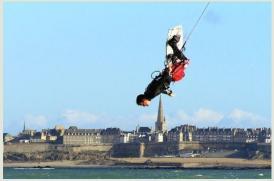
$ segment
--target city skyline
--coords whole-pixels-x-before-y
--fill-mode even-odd
[[[125,132],[130,131],[137,131],[138,133],[138,129],[143,128],[150,128],[152,132],[159,132],[157,131],[164,132],[168,132],[173,130],[179,127],[184,126],[193,126],[199,129],[242,129],[242,128],[233,127],[227,128],[229,127],[221,127],[219,128],[218,126],[206,127],[200,127],[196,125],[186,124],[181,125],[177,125],[174,127],[168,129],[167,127],[167,123],[165,118],[162,100],[161,99],[161,94],[159,97],[159,101],[157,118],[155,121],[154,128],[153,126],[149,127],[137,124],[136,127],[130,130],[123,130],[116,126],[117,127],[111,127],[97,128],[98,130],[111,129],[113,129],[112,128],[121,130],[122,132],[125,131]],[[78,127],[74,125],[55,125],[54,127],[63,127],[65,130],[70,129],[73,127],[79,129],[89,130],[90,129],[95,129],[87,127],[85,128]],[[39,132],[37,130],[26,127],[25,121],[24,123],[22,132],[20,132],[16,135],[20,135],[20,133],[24,132],[27,130],[31,130]],[[272,128],[264,127],[259,127],[255,128],[252,129],[270,129]],[[43,128],[41,131],[49,129],[53,129],[53,126],[52,128]],[[253,128],[246,127],[248,128],[244,128],[244,130],[251,129]]]
[[[181,24],[187,36],[206,3],[89,3],[4,3],[4,132],[15,134],[21,130],[24,122],[37,130],[60,124],[94,128],[117,127],[126,130],[133,128],[137,125],[153,127],[157,116],[158,98],[154,99],[150,107],[146,108],[138,107],[135,102],[136,95],[143,92],[149,82],[151,72],[163,69],[164,49],[168,29],[174,25]],[[188,124],[194,124],[203,127],[211,126],[224,127],[271,127],[271,3],[216,3],[212,2],[188,42],[185,54],[190,58],[191,62],[184,79],[177,83],[171,85],[176,97],[162,96],[165,117],[169,129],[177,125]]]
[[[245,127],[247,128],[229,127],[220,127],[216,126],[208,127],[199,127],[196,125],[186,124],[182,124],[184,125],[178,125],[174,127],[170,128],[167,130],[168,132],[173,129],[177,127],[183,126],[186,125],[190,126],[194,126],[198,129],[211,129],[215,128],[220,129],[245,129],[243,130],[252,129],[271,129],[271,127],[259,127],[253,128]],[[136,125],[135,128],[133,128],[129,130],[123,130],[118,127],[108,127],[96,128],[96,129],[101,130],[99,129],[103,130],[109,128],[116,128],[121,130],[122,131],[136,131],[138,127],[139,128],[149,128],[153,131],[155,131],[155,128],[153,126],[149,127],[144,126],[140,125]],[[70,129],[71,127],[75,127],[76,126],[75,125],[56,125],[53,127],[49,128],[50,127],[44,128],[42,128],[41,131],[44,130],[50,129],[54,129],[54,127],[58,126],[64,126],[65,129]],[[35,130],[37,132],[41,132],[38,130],[36,130],[29,127],[26,127],[25,130]],[[95,128],[90,127],[85,128],[79,127],[78,128],[76,125],[77,129],[93,129]],[[21,133],[24,129],[23,129],[15,135],[11,135],[13,136],[16,136]],[[7,132],[5,132],[8,134],[11,134]]]

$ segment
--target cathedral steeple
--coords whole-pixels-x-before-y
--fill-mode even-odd
[[[167,128],[165,119],[164,115],[162,102],[161,98],[161,94],[160,96],[158,110],[158,114],[156,123],[155,124],[155,131],[159,131],[163,132],[167,131]]]

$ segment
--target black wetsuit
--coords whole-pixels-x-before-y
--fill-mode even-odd
[[[168,89],[172,79],[167,70],[165,71],[164,71],[159,75],[153,79],[151,83],[149,84],[144,93],[145,97],[150,100],[162,93],[164,93],[164,91]]]
[[[166,93],[166,90],[169,89],[169,86],[172,80],[172,77],[169,75],[167,67],[161,74],[154,78],[150,84],[149,84],[144,93],[145,97],[150,100],[162,93]],[[178,58],[181,60],[185,60],[188,58],[183,54],[182,50],[179,50],[178,46],[177,48],[177,44],[178,42],[180,37],[178,37],[174,36],[172,39],[167,42],[171,47],[173,50],[173,54],[170,55],[171,60],[174,61]]]
[[[177,58],[181,59],[179,60],[184,60],[188,59],[183,53],[183,51],[178,48],[177,45],[177,44],[179,41],[175,35],[174,37],[167,42],[171,47],[173,51],[173,54],[167,56],[171,56],[172,61],[173,61]]]

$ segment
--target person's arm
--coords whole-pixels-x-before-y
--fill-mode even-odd
[[[176,36],[174,36],[168,43],[172,49],[173,51],[173,56],[175,56],[181,60],[184,60],[189,59],[183,54],[183,50],[184,48],[180,50],[177,45],[177,44],[179,41],[180,37]]]
[[[183,53],[182,51],[181,53],[181,58],[179,59],[184,60],[188,60],[188,59]]]

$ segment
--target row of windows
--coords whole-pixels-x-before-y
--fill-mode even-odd
[[[71,135],[75,135],[88,136],[86,135],[95,136],[99,134],[100,133],[66,133],[64,134],[69,136]]]

